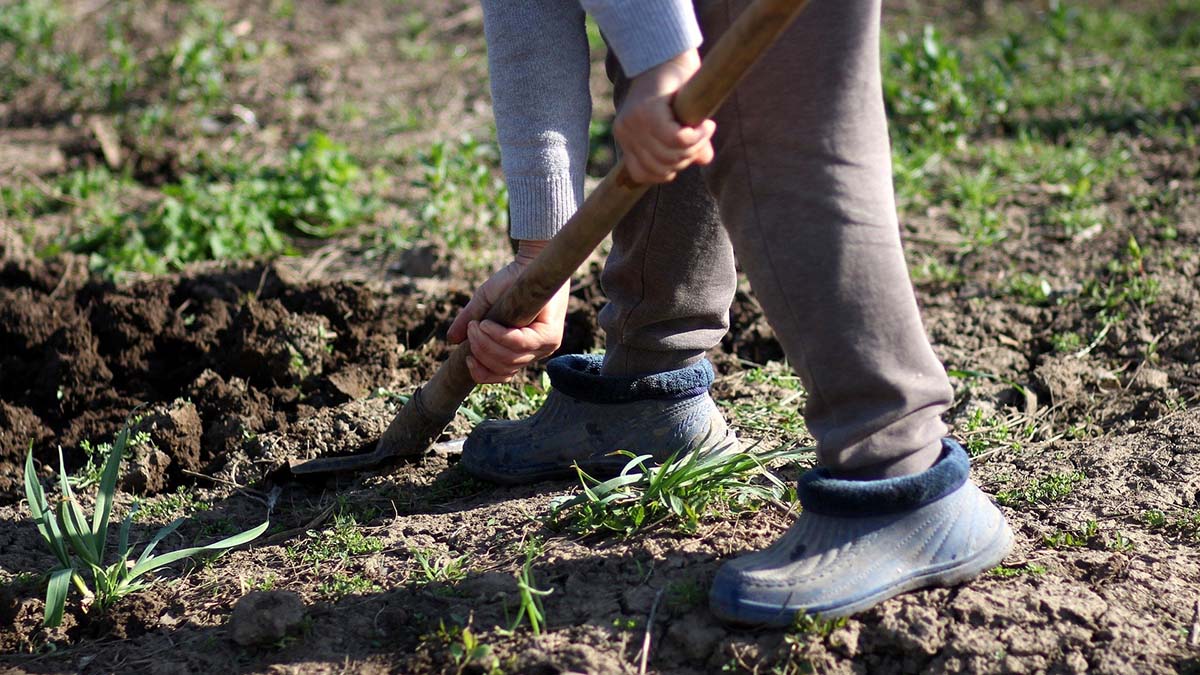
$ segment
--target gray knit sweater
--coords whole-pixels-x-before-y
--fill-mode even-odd
[[[594,18],[630,78],[700,44],[701,35],[690,0],[482,0],[495,118],[510,201],[511,236],[516,239],[549,239],[582,203],[584,175],[588,154],[590,110],[588,45],[584,23],[585,11]]]

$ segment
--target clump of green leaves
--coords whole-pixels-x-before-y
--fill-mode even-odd
[[[737,452],[717,448],[707,452],[675,453],[659,466],[651,466],[652,456],[618,452],[630,459],[618,476],[601,482],[577,467],[583,491],[579,495],[558,499],[551,507],[550,524],[584,534],[607,532],[628,536],[639,530],[668,523],[684,532],[694,532],[712,505],[718,503],[747,510],[767,501],[776,501],[793,496],[793,491],[767,468],[772,461],[798,459],[803,452],[796,449],[780,449],[765,453]]]
[[[477,424],[487,419],[518,419],[526,417],[535,412],[542,406],[550,390],[549,376],[543,373],[540,384],[529,383],[484,385],[475,388],[461,406],[459,410],[472,424]]]
[[[158,531],[135,560],[131,560],[130,531],[136,506],[120,524],[115,560],[106,563],[109,522],[114,501],[122,454],[130,440],[130,430],[128,422],[113,443],[101,475],[92,516],[88,517],[75,495],[60,452],[59,459],[59,495],[55,508],[48,502],[35,470],[31,449],[27,456],[24,475],[26,496],[31,514],[40,534],[59,562],[59,567],[49,572],[44,623],[49,627],[57,626],[61,621],[69,588],[72,582],[83,596],[93,599],[95,608],[103,612],[123,597],[146,587],[151,582],[147,575],[176,561],[237,546],[253,540],[267,529],[269,521],[255,528],[204,546],[186,548],[160,555],[152,555],[155,548],[185,521],[179,518]],[[91,576],[91,587],[83,578],[85,570]]]
[[[1003,505],[1008,506],[1044,504],[1049,504],[1060,501],[1070,495],[1076,485],[1086,479],[1086,475],[1078,471],[1066,473],[1057,473],[1048,475],[1035,480],[1023,488],[998,492],[996,496],[998,502]]]
[[[432,551],[414,548],[411,551],[420,568],[420,574],[415,582],[419,585],[425,585],[433,583],[452,583],[465,579],[468,571],[466,565],[468,558],[466,554],[459,556],[442,555]]]
[[[1159,280],[1145,271],[1145,253],[1135,237],[1131,235],[1127,242],[1124,259],[1110,261],[1104,278],[1090,280],[1084,284],[1083,294],[1086,306],[1093,311],[1102,319],[1122,320],[1130,309],[1143,310],[1156,301],[1159,290]]]
[[[955,138],[965,131],[965,125],[976,117],[976,109],[971,96],[967,94],[960,52],[942,40],[942,35],[931,25],[927,25],[919,36],[901,35],[887,51],[888,76],[883,83],[883,92],[893,123],[909,135],[918,137]]]
[[[1046,545],[1058,549],[1088,546],[1099,538],[1100,534],[1098,522],[1094,520],[1088,520],[1081,527],[1074,531],[1060,530],[1044,537],[1043,540]]]
[[[454,672],[458,675],[467,672],[480,672],[492,675],[502,675],[499,658],[492,654],[491,648],[480,639],[471,628],[472,619],[469,619],[466,626],[451,623],[448,627],[444,620],[439,620],[437,631],[421,638],[422,645],[444,645],[455,666]]]
[[[8,93],[36,79],[43,73],[53,67],[57,57],[54,47],[54,39],[62,20],[62,15],[56,3],[49,0],[17,0],[0,5],[0,55],[6,66],[0,70],[0,100],[5,100]]]
[[[498,171],[498,153],[494,145],[478,142],[467,134],[455,142],[438,141],[419,157],[423,176],[415,185],[428,191],[419,213],[420,235],[439,234],[454,249],[474,248],[489,241],[489,233],[503,233],[507,227],[508,193]]]
[[[287,547],[286,554],[290,559],[314,565],[314,569],[319,568],[320,563],[332,560],[346,561],[351,557],[377,552],[383,550],[383,541],[377,537],[365,535],[359,528],[357,521],[352,514],[340,513],[334,517],[333,527],[319,531],[310,529],[306,534],[307,538],[301,542]]]
[[[161,273],[194,261],[253,257],[288,252],[287,231],[311,237],[329,237],[369,217],[377,207],[374,199],[358,194],[362,169],[352,160],[344,147],[316,132],[289,152],[283,167],[254,169],[239,167],[230,170],[223,180],[207,180],[194,176],[185,176],[181,183],[163,187],[164,199],[147,211],[92,215],[97,224],[69,244],[74,251],[91,254],[92,267],[112,272],[135,270]]]
[[[318,585],[317,592],[334,600],[338,600],[348,595],[363,594],[380,591],[381,587],[374,582],[360,575],[335,572],[331,578]]]
[[[80,444],[86,459],[84,467],[72,478],[72,484],[76,489],[98,484],[102,478],[105,462],[112,452],[113,448],[113,443],[101,443],[94,446],[90,440],[85,439]],[[122,460],[130,456],[134,448],[151,443],[151,439],[148,433],[142,429],[131,434],[121,457]],[[136,416],[132,420],[131,424],[137,425],[141,418]]]
[[[1200,542],[1200,510],[1194,509],[1186,509],[1171,516],[1161,510],[1153,509],[1143,513],[1143,521],[1152,529],[1161,529],[1168,533],[1190,541]]]

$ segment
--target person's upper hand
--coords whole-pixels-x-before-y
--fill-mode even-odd
[[[523,367],[552,353],[561,345],[569,296],[569,284],[564,284],[528,326],[512,328],[482,318],[516,280],[525,266],[532,261],[545,242],[523,241],[514,260],[478,287],[469,303],[455,319],[448,332],[448,341],[456,345],[466,340],[470,345],[471,354],[467,359],[467,365],[474,380],[479,384],[506,382]]]
[[[691,49],[634,77],[613,126],[614,137],[621,147],[631,179],[646,184],[669,182],[674,179],[677,173],[693,163],[703,165],[709,164],[714,156],[711,140],[716,124],[710,119],[695,127],[684,127],[676,121],[670,103],[672,97],[700,67],[698,51]]]

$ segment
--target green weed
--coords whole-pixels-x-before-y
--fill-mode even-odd
[[[350,595],[358,595],[382,591],[382,587],[374,582],[359,575],[335,572],[330,579],[319,584],[317,588],[317,593],[335,601]]]
[[[466,564],[468,556],[464,554],[456,557],[422,549],[411,549],[411,553],[419,566],[419,575],[415,580],[416,585],[426,585],[434,583],[455,583],[466,578],[468,571]]]
[[[1103,320],[1122,321],[1130,309],[1143,311],[1156,301],[1159,289],[1159,280],[1146,272],[1144,267],[1145,255],[1138,241],[1131,235],[1127,242],[1124,260],[1111,260],[1106,269],[1107,274],[1104,278],[1087,280],[1082,293],[1086,309],[1095,313]]]
[[[346,561],[351,557],[378,552],[383,549],[383,541],[376,537],[364,535],[359,528],[357,521],[353,515],[346,513],[339,513],[334,518],[333,527],[319,531],[309,530],[306,534],[306,539],[285,548],[285,554],[289,559],[313,565],[314,569],[318,569],[321,563],[335,560]]]
[[[1100,535],[1097,521],[1089,520],[1076,531],[1060,530],[1043,538],[1044,543],[1048,546],[1058,549],[1074,547],[1086,547],[1098,540]]]
[[[419,226],[416,236],[443,238],[453,250],[473,249],[491,241],[493,237],[507,230],[508,192],[498,173],[498,152],[494,145],[479,142],[469,136],[463,136],[456,142],[438,141],[419,157],[423,175],[416,185],[424,191],[418,216]]]
[[[467,625],[463,626],[453,623],[448,626],[444,619],[439,619],[437,631],[420,637],[422,645],[434,645],[445,648],[453,662],[455,675],[461,675],[466,672],[477,672],[489,675],[503,675],[498,658],[493,655],[490,647],[482,642],[471,628],[473,617],[468,619]]]
[[[6,65],[0,72],[0,101],[8,100],[9,93],[34,81],[47,72],[55,69],[62,58],[55,48],[55,36],[63,20],[63,15],[56,2],[49,0],[17,0],[0,6],[0,57]]]
[[[1083,339],[1078,333],[1072,332],[1068,332],[1051,335],[1051,344],[1055,351],[1061,353],[1071,353],[1079,351],[1083,345]]]
[[[1014,297],[1024,304],[1036,306],[1045,306],[1050,304],[1053,292],[1051,285],[1045,277],[1028,273],[1019,273],[1009,278],[1005,291],[1007,295]]]
[[[1067,473],[1058,473],[1045,476],[1035,480],[1025,487],[1020,489],[997,492],[996,497],[998,502],[1003,505],[1013,507],[1023,505],[1051,504],[1062,500],[1069,496],[1076,485],[1086,479],[1086,475],[1078,471]]]
[[[186,517],[200,511],[206,511],[210,509],[211,505],[197,497],[193,490],[185,487],[178,489],[175,493],[164,494],[142,503],[134,518],[136,522],[164,520],[177,514]]]
[[[707,601],[707,589],[693,578],[673,582],[668,585],[666,595],[667,602],[669,606],[681,612],[695,609]]]
[[[808,451],[788,448],[763,453],[711,451],[706,455],[694,452],[681,457],[676,454],[657,467],[648,465],[652,456],[618,452],[631,459],[617,477],[602,482],[577,468],[583,492],[575,496],[559,498],[552,503],[549,523],[555,527],[566,527],[581,535],[608,532],[627,537],[642,529],[668,524],[684,532],[694,532],[715,503],[736,509],[752,509],[764,502],[791,498],[793,491],[766,467],[775,460],[796,460]]]
[[[885,40],[884,50],[887,76],[884,81],[884,95],[893,127],[902,130],[904,135],[918,138],[953,139],[964,133],[967,126],[977,115],[974,101],[965,88],[961,53],[943,41],[942,36],[933,26],[927,24],[920,36],[899,35],[895,42]]]
[[[488,419],[521,419],[534,413],[542,406],[550,390],[549,376],[543,373],[538,384],[531,383],[483,385],[474,388],[459,410],[473,425]]]
[[[349,157],[345,149],[322,134],[316,133],[291,150],[282,168],[248,169],[219,182],[186,175],[181,183],[163,187],[164,199],[146,212],[93,213],[86,217],[94,225],[68,243],[75,252],[90,254],[93,267],[113,274],[129,270],[164,272],[198,260],[235,259],[282,253],[290,249],[283,232],[290,231],[306,236],[329,237],[369,217],[377,207],[373,199],[358,195],[361,170]]]
[[[992,575],[1000,578],[1014,578],[1022,576],[1039,576],[1045,574],[1047,570],[1044,566],[1033,563],[1027,563],[1027,564],[1015,566],[1007,566],[1003,565],[993,568],[990,572]]]
[[[949,266],[936,258],[925,254],[919,263],[910,266],[909,270],[912,281],[915,285],[931,284],[951,286],[962,283],[965,278],[960,269]]]
[[[103,611],[128,594],[144,589],[152,582],[146,575],[182,559],[235,547],[253,540],[268,528],[269,520],[255,528],[204,546],[186,548],[156,556],[152,554],[157,545],[176,530],[186,520],[181,518],[160,529],[148,543],[139,557],[131,562],[130,531],[133,519],[133,511],[120,524],[115,560],[106,564],[109,525],[123,453],[130,440],[130,425],[128,421],[114,441],[104,466],[96,494],[93,515],[89,518],[76,498],[60,452],[59,463],[59,496],[53,509],[48,502],[38,479],[31,451],[27,455],[24,476],[26,498],[34,522],[47,545],[58,560],[60,566],[49,572],[44,623],[49,627],[57,626],[61,621],[69,588],[72,583],[83,596],[94,599],[96,609]],[[79,570],[89,570],[92,584],[88,586]]]
[[[532,570],[533,561],[541,554],[541,541],[534,539],[527,543],[525,549],[525,560],[517,576],[519,604],[518,612],[508,629],[509,634],[514,633],[524,620],[528,622],[531,630],[535,636],[540,635],[546,622],[545,612],[542,598],[551,594],[553,589],[542,590],[536,587]]]
[[[799,613],[790,629],[793,634],[813,635],[826,638],[837,629],[844,627],[849,620],[844,617],[825,619],[806,613]]]
[[[962,438],[964,447],[970,456],[974,457],[992,450],[1003,449],[1011,451],[1019,451],[1025,442],[1032,440],[1037,432],[1037,428],[1021,415],[1016,415],[1002,418],[994,414],[989,414],[980,408],[974,408],[962,425],[956,428],[956,433]]]
[[[1152,529],[1157,529],[1188,541],[1200,542],[1200,509],[1185,509],[1172,516],[1156,508],[1143,513],[1143,521]]]
[[[79,444],[85,455],[85,465],[71,479],[72,485],[78,489],[98,484],[102,479],[104,466],[113,449],[112,443],[103,443],[93,446],[90,440],[85,439]],[[137,447],[150,444],[150,437],[147,432],[139,430],[130,435],[122,453],[121,460],[128,459]],[[140,423],[141,417],[134,416],[129,424],[135,426]]]

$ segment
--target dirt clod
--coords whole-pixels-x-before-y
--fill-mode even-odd
[[[238,600],[228,624],[234,641],[241,646],[267,645],[274,643],[299,630],[304,621],[306,613],[304,603],[298,594],[288,591],[254,591]]]

